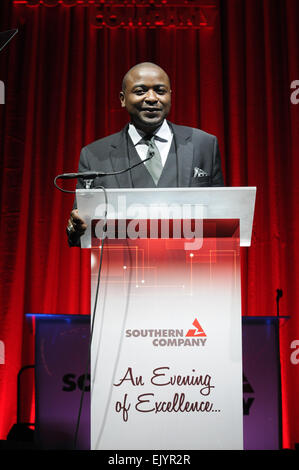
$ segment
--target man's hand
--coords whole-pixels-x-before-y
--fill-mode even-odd
[[[79,215],[77,209],[71,211],[70,217],[68,221],[67,229],[68,235],[72,238],[78,238],[82,236],[87,228],[87,224],[84,221]]]

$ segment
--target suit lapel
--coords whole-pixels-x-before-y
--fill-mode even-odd
[[[178,185],[178,177],[177,160],[175,147],[174,138],[173,138],[169,153],[167,158],[160,178],[157,186],[158,188],[177,187]]]
[[[120,171],[129,168],[130,164],[127,147],[126,134],[128,125],[117,135],[116,141],[111,144],[110,158],[112,167],[114,172]],[[130,171],[128,171],[115,176],[118,184],[119,188],[132,188],[132,183]]]
[[[189,187],[192,174],[193,157],[194,149],[192,139],[192,129],[184,127],[178,126],[169,122],[169,124],[172,128],[174,136],[176,142],[176,146],[178,169],[178,179],[179,187]]]

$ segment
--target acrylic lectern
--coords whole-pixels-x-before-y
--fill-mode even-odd
[[[240,246],[250,246],[256,188],[109,189],[78,190],[76,195],[79,212],[88,223],[88,228],[81,240],[81,248],[91,248],[91,306],[97,300],[93,321],[94,325],[91,349],[91,449],[147,450],[184,449],[212,450],[243,449],[242,367],[241,293],[240,270]]]

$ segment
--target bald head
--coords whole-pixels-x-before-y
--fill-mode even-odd
[[[171,93],[169,77],[163,69],[157,65],[149,62],[143,62],[132,67],[125,75],[123,81],[123,87],[120,96],[121,106],[127,109],[132,123],[139,129],[147,133],[151,133],[161,125],[168,114],[171,106]]]
[[[129,71],[124,75],[122,83],[122,91],[125,91],[127,86],[127,82],[129,78],[130,78],[132,74],[143,74],[148,72],[151,73],[154,71],[159,72],[162,76],[163,74],[167,81],[168,79],[169,86],[170,88],[170,82],[169,78],[167,74],[161,67],[156,64],[149,62],[144,62],[137,64],[129,69]]]

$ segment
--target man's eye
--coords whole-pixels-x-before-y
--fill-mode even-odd
[[[164,94],[168,91],[165,89],[159,89],[155,91],[157,92],[156,93],[160,94]]]
[[[134,93],[138,95],[141,95],[146,92],[142,89],[137,89],[137,91],[136,89]]]

